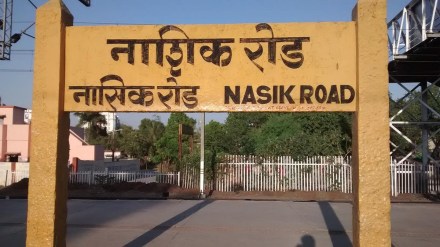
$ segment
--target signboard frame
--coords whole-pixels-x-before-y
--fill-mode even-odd
[[[66,34],[66,28],[73,25],[73,17],[60,0],[50,0],[37,10],[34,74],[33,117],[31,135],[31,155],[26,242],[27,246],[65,246],[67,209],[67,169],[66,162],[68,158],[69,115],[70,105],[65,108],[66,96],[66,69],[70,60],[65,46],[70,41]],[[353,122],[353,246],[391,246],[389,157],[388,88],[387,55],[386,0],[359,0],[352,14],[356,27],[355,35],[356,39],[356,65],[356,95]],[[243,111],[252,110],[244,107]],[[95,108],[96,112],[102,108]]]

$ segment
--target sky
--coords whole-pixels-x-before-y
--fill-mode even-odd
[[[86,7],[77,0],[64,0],[65,4],[74,16],[74,25],[99,25],[160,24],[222,24],[243,23],[316,22],[351,21],[351,12],[357,0],[241,0],[172,0],[162,1],[132,0],[91,0],[91,7]],[[32,105],[34,42],[33,38],[24,35],[17,43],[13,44],[10,61],[0,61],[0,95],[2,104],[13,105],[31,109]],[[30,27],[26,32],[34,37],[35,29],[32,25],[35,20],[35,9],[31,2],[38,7],[48,0],[14,0],[13,13],[13,33],[17,33]],[[120,113],[121,123],[137,127],[143,118],[153,118],[156,114],[165,124],[169,116],[169,113]],[[411,0],[387,0],[387,20],[391,19],[408,4]],[[228,113],[206,113],[206,122],[213,120],[224,122]],[[395,88],[389,88],[393,94],[398,94]],[[198,119],[200,115],[192,113],[191,117]],[[76,120],[73,116],[71,120],[72,125],[76,124]]]

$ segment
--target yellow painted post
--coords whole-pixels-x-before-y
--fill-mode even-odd
[[[390,177],[389,168],[390,164],[389,151],[389,121],[387,55],[386,1],[387,0],[358,0],[357,6],[353,12],[353,18],[356,22],[357,30],[357,109],[354,117],[353,132],[353,141],[354,171],[353,176],[354,190],[353,213],[353,236],[354,246],[391,246],[390,201]]]
[[[72,25],[73,17],[60,0],[51,0],[37,10],[35,53],[34,75],[33,110],[31,138],[30,174],[26,245],[42,247],[47,246],[65,246],[67,207],[67,167],[69,147],[69,113],[64,112],[64,100],[65,32],[66,26]]]

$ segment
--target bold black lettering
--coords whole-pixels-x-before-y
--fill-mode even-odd
[[[270,90],[270,87],[266,86],[259,86],[257,89],[257,94],[259,97],[260,98],[256,101],[260,104],[265,104],[269,103],[272,99],[271,94],[267,92],[271,91]]]
[[[287,89],[288,90],[284,91],[284,86],[280,86],[280,103],[284,103],[284,99],[285,97],[290,104],[294,104],[295,103],[291,96],[291,93],[295,86],[294,85],[290,85]]]
[[[256,104],[256,100],[254,94],[252,86],[247,86],[242,100],[242,104],[248,104],[246,103]]]
[[[305,100],[308,104],[312,104],[312,100],[310,99],[313,95],[313,93],[314,91],[312,86],[308,85],[301,85],[300,90],[300,102],[301,104],[305,103]]]
[[[316,99],[318,103],[324,103],[327,98],[327,91],[324,85],[319,85],[316,87],[315,94],[315,99]]]
[[[329,95],[327,102],[327,104],[334,103],[339,104],[340,102],[339,97],[338,90],[336,85],[331,85],[331,87]]]
[[[355,94],[355,90],[349,85],[342,85],[340,86],[341,96],[341,102],[342,104],[346,104],[350,103],[354,100]],[[347,99],[345,92],[345,90],[348,90],[349,92],[349,96]]]
[[[240,86],[235,86],[235,93],[233,92],[229,86],[225,86],[225,94],[224,103],[229,105],[230,99],[236,104],[240,104]]]
[[[273,86],[273,90],[272,94],[273,98],[273,102],[271,102],[275,104],[278,103],[278,86]]]

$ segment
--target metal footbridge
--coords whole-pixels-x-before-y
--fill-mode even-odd
[[[393,115],[390,117],[391,139],[391,155],[400,163],[421,154],[423,164],[438,163],[440,155],[440,92],[439,88],[440,84],[440,0],[413,0],[407,5],[388,23],[389,71],[389,83],[399,85],[406,94],[398,100],[392,99],[390,110]],[[421,133],[421,138],[415,138],[413,133]]]

